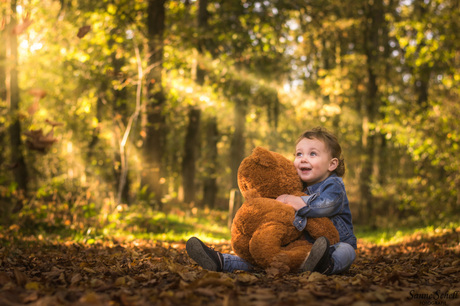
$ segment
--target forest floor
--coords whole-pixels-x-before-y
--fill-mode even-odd
[[[128,241],[103,241],[89,246],[75,243],[71,241],[59,243],[43,239],[0,237],[0,273],[0,305],[245,305],[460,305],[460,227],[429,235],[415,235],[398,244],[376,245],[359,241],[358,258],[348,272],[342,275],[328,276],[307,272],[299,274],[278,275],[263,272],[255,273],[240,272],[234,273],[219,273],[202,270],[186,255],[184,242],[156,242],[140,240]],[[219,251],[230,252],[229,242],[213,246]]]

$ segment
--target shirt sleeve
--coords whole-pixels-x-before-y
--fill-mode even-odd
[[[335,180],[333,180],[324,183],[317,192],[301,197],[306,205],[295,213],[294,226],[300,231],[306,227],[307,221],[307,217],[315,218],[320,217],[331,217],[339,213],[343,207],[345,191],[344,190],[340,183]]]

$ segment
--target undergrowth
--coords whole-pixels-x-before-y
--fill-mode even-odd
[[[364,226],[360,226],[356,227],[355,232],[357,238],[365,242],[381,245],[396,244],[408,239],[420,237],[430,237],[444,234],[450,230],[460,236],[460,222],[451,222],[441,223],[436,225],[432,225],[421,227],[412,227],[390,228],[384,228],[370,229]]]
[[[40,205],[27,207],[12,219],[9,224],[0,224],[0,233],[4,237],[25,237],[32,236],[44,239],[72,240],[78,243],[93,244],[101,240],[111,239],[126,240],[183,241],[195,235],[206,242],[217,243],[230,240],[230,230],[228,226],[228,211],[197,207],[180,203],[169,203],[164,211],[158,211],[151,207],[141,204],[133,205],[105,206],[111,208],[99,211],[94,211],[90,214],[85,210],[71,210],[72,206],[66,204],[56,205],[45,205],[46,201],[41,200]],[[456,220],[425,226],[409,226],[372,228],[360,225],[355,226],[355,234],[359,240],[367,243],[380,244],[394,244],[415,236],[432,236],[449,231],[460,232],[460,223]]]

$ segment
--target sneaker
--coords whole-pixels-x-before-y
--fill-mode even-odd
[[[186,243],[186,250],[189,256],[203,268],[207,270],[213,271],[222,272],[223,268],[223,258],[221,253],[216,251],[213,249],[208,247],[201,241],[195,237],[191,237]]]
[[[331,255],[330,248],[330,243],[326,237],[319,237],[313,245],[310,253],[301,267],[301,271],[305,271],[318,272],[326,275],[330,275],[334,267],[334,261]]]

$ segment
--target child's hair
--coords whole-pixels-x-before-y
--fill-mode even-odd
[[[305,131],[297,140],[296,145],[303,139],[307,138],[308,139],[317,139],[325,143],[326,146],[330,152],[333,158],[338,158],[338,166],[334,171],[339,177],[343,177],[345,173],[345,164],[344,159],[342,155],[342,150],[336,136],[329,132],[325,129],[321,127],[317,127],[310,130]]]

